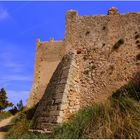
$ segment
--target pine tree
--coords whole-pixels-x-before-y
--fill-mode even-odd
[[[8,101],[8,97],[6,96],[6,92],[4,88],[3,87],[0,91],[0,112],[6,108],[8,107],[12,107],[14,105],[12,103]]]
[[[18,104],[17,102],[18,111],[19,110],[20,112],[23,108],[23,103],[21,99]]]

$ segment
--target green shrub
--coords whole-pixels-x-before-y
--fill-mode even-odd
[[[18,110],[16,106],[13,107],[13,108],[8,111],[13,115],[14,115],[19,112],[18,111]]]
[[[140,54],[137,54],[136,56],[136,60],[140,60]]]
[[[135,35],[135,39],[136,39],[140,38],[140,34],[136,34],[138,35]]]
[[[9,117],[13,115],[9,112],[3,112],[5,111],[1,112],[0,113],[0,121]]]
[[[11,122],[12,122],[13,125],[9,130],[6,136],[6,138],[11,139],[22,139],[20,138],[29,139],[35,139],[40,138],[45,136],[42,134],[36,134],[29,131],[30,127],[32,123],[32,119],[36,109],[37,105],[36,106],[30,109],[26,109],[26,108],[22,111],[17,114],[16,117],[13,118]]]
[[[136,44],[139,44],[140,42],[138,39],[136,42]]]
[[[137,44],[137,48],[140,48],[140,44]]]
[[[132,98],[135,100],[140,101],[140,88],[131,83],[123,86],[115,92],[114,92],[112,96],[115,100],[116,99],[123,97],[127,97]]]
[[[118,49],[123,43],[124,45],[124,40],[122,39],[119,40],[114,44],[113,49]]]
[[[90,106],[80,110],[79,112],[74,115],[70,121],[71,122],[65,123],[61,126],[59,126],[59,127],[55,129],[54,133],[52,134],[50,138],[65,139],[69,138],[70,139],[75,139],[82,138],[83,136],[84,131],[85,129],[90,123],[93,117],[99,109],[97,104],[97,107],[96,105],[94,106]]]
[[[71,10],[73,9],[69,10],[71,12],[75,12],[75,10]]]
[[[18,139],[23,138],[21,137],[25,134],[26,134],[30,133],[28,131],[29,124],[30,122],[28,120],[24,119],[20,120],[17,120],[19,121],[15,120],[11,122],[16,122],[15,126],[14,124],[13,127],[12,126],[8,133],[6,137],[6,138],[11,139],[16,138],[14,139]]]
[[[5,138],[10,139],[45,139],[49,137],[45,134],[35,133],[29,131],[30,126],[31,122],[31,120],[28,120],[26,117],[26,116],[25,112],[21,112],[23,113],[19,113],[16,117],[12,119],[12,124],[14,124],[9,130]]]

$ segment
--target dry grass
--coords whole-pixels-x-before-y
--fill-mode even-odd
[[[124,139],[135,138],[140,138],[140,99],[140,89],[135,87],[132,87],[127,85],[123,87],[118,90],[110,97],[106,103],[91,106],[81,109],[78,113],[74,114],[70,121],[59,126],[54,131],[51,135],[30,133],[28,131],[30,122],[31,121],[27,119],[27,113],[24,112],[20,117],[15,120],[14,119],[15,124],[10,130],[8,135],[7,138],[25,138],[29,139],[30,138],[35,139],[39,138],[40,139],[55,138],[60,139],[58,138],[69,139],[90,138],[94,139],[97,138],[117,138]]]
[[[0,112],[0,121],[9,117],[13,115],[9,112]]]
[[[90,124],[85,131],[84,136],[85,134],[86,138],[119,138],[121,139],[126,138],[124,139],[131,138],[140,138],[140,104],[132,99],[125,97],[120,98],[122,99],[113,99],[109,101],[105,104],[104,105],[100,105],[100,108],[96,114],[92,119]]]
[[[106,103],[87,107],[81,110],[76,114],[74,116],[71,120],[71,121],[65,124],[64,124],[54,131],[54,132],[51,138],[68,138],[72,139],[77,138],[93,138],[91,139],[100,138],[126,138],[140,138],[140,103],[139,101],[140,93],[138,88],[129,85],[125,85],[114,93]]]

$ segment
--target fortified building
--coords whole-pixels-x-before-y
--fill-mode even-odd
[[[89,104],[104,102],[115,91],[122,86],[133,80],[134,77],[136,76],[140,69],[140,13],[132,13],[120,14],[116,8],[112,7],[108,11],[107,15],[85,16],[78,16],[78,12],[73,10],[67,11],[66,15],[65,36],[63,41],[56,41],[52,39],[48,42],[41,42],[38,38],[36,42],[36,52],[34,72],[34,80],[31,92],[28,100],[27,107],[30,108],[38,104],[33,120],[33,130],[43,132],[51,131],[57,124],[67,121],[73,113],[77,112],[80,108]]]

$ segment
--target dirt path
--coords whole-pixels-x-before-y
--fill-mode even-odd
[[[0,122],[0,139],[4,139],[4,137],[7,132],[10,125],[10,123],[12,119],[14,116],[12,116],[8,118],[1,121]]]

